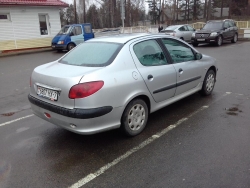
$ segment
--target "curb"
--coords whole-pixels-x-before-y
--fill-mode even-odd
[[[52,48],[51,47],[48,47],[44,48],[35,49],[25,50],[21,50],[17,51],[7,52],[0,53],[0,57],[11,56],[23,54],[28,54],[35,53],[39,52],[52,51]]]

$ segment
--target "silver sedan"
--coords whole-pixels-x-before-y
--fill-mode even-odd
[[[161,33],[165,33],[167,35],[171,35],[181,39],[187,42],[191,42],[192,35],[195,31],[195,30],[192,26],[188,25],[172,25],[165,28],[165,29],[161,31]]]
[[[202,54],[185,42],[174,37],[162,35],[135,34],[95,38],[81,44],[56,61],[39,66],[35,68],[31,76],[30,85],[30,93],[28,97],[34,114],[43,119],[70,131],[81,134],[92,134],[117,128],[121,128],[127,135],[134,136],[142,132],[146,125],[150,113],[154,112],[168,105],[194,93],[199,92],[203,95],[211,95],[216,81],[217,70],[216,59]]]

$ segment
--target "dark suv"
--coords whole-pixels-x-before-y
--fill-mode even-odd
[[[238,39],[238,29],[234,21],[232,20],[226,19],[228,20],[212,21],[208,21],[204,27],[200,30],[194,33],[193,33],[191,41],[193,45],[194,46],[198,46],[199,43],[214,43],[218,46],[222,45],[223,41],[226,40],[231,40],[232,43],[236,43]]]

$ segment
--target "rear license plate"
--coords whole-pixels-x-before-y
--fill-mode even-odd
[[[57,101],[58,99],[58,92],[53,90],[49,89],[39,86],[37,86],[37,95],[48,99],[52,101]]]
[[[197,39],[197,41],[205,41],[205,39]]]

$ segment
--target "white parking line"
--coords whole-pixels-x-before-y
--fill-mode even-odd
[[[137,146],[128,151],[124,154],[112,161],[112,162],[105,165],[95,172],[88,175],[69,187],[70,188],[79,188],[91,181],[102,174],[110,168],[114,166],[128,157],[132,154],[136,152],[164,135],[168,132],[175,128],[179,125],[186,121],[201,111],[205,109],[209,108],[209,106],[203,106],[188,116],[179,120],[175,124],[171,125],[157,133],[153,135]],[[216,100],[211,103],[210,105],[216,102],[222,98],[226,96],[231,94],[231,92],[227,92],[224,94]]]
[[[164,135],[171,130],[175,128],[179,125],[188,120],[188,119],[196,114],[201,111],[208,108],[208,106],[204,106],[202,107],[187,117],[181,119],[174,124],[169,126],[161,131],[153,135],[137,146],[126,152],[126,153],[112,161],[112,162],[105,165],[95,172],[88,175],[71,186],[69,187],[72,188],[78,188],[86,184],[105,172],[105,171],[114,166],[131,155],[154,141]]]
[[[34,116],[32,113],[31,115],[25,116],[11,121],[0,124],[0,127],[3,126],[16,122],[20,120],[28,118]]]

